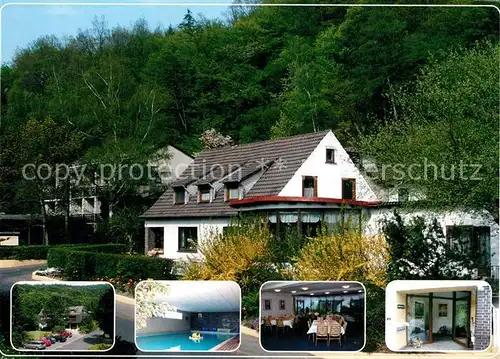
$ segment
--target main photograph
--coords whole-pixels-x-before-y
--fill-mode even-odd
[[[127,6],[109,5],[77,6],[69,4],[7,5],[2,10],[2,44],[0,150],[0,258],[13,260],[17,280],[48,277],[76,281],[105,281],[115,286],[117,297],[115,344],[109,354],[133,354],[141,350],[212,350],[225,335],[240,337],[235,354],[266,355],[258,343],[263,320],[290,320],[300,312],[288,304],[266,319],[259,315],[259,288],[267,281],[358,282],[363,285],[363,321],[353,314],[361,298],[334,309],[338,300],[323,293],[293,326],[260,334],[269,350],[356,350],[385,352],[385,288],[392,280],[478,280],[490,283],[493,306],[487,323],[458,332],[470,350],[496,352],[498,307],[499,253],[499,110],[499,12],[496,6],[410,7],[398,1],[398,7],[338,6],[264,6],[260,3],[228,3],[217,6]],[[212,310],[203,304],[188,307],[174,296],[186,294],[170,283],[170,294],[153,300],[167,303],[190,315],[178,344],[172,330],[155,331],[151,323],[181,323],[149,314],[146,327],[134,332],[135,285],[149,281],[235,281],[241,288],[241,325],[197,325],[198,313],[212,322]],[[1,268],[1,336],[9,339],[8,297],[13,269]],[[320,318],[334,326],[333,339],[340,323],[342,341],[313,341],[308,322],[324,325]],[[437,303],[431,307],[453,318],[453,301]],[[437,321],[427,328],[430,338],[439,331]],[[189,339],[191,330],[204,337],[199,343]],[[7,340],[0,341],[0,349],[13,351]],[[24,259],[38,260],[32,267],[21,264]],[[203,288],[194,286],[184,290],[193,294]],[[305,340],[303,346],[296,345],[295,336]],[[434,288],[424,288],[421,293],[435,293]],[[229,335],[212,329],[232,329]],[[150,343],[156,333],[159,347]],[[320,292],[333,292],[335,288],[325,287]]]

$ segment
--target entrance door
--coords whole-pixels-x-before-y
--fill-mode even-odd
[[[429,297],[419,297],[408,295],[407,316],[407,322],[409,323],[408,332],[408,345],[418,338],[423,342],[429,342],[430,338],[429,335],[430,331],[429,324],[429,316],[430,312],[429,307]]]
[[[467,347],[469,346],[470,332],[470,300],[471,292],[455,292],[454,295],[455,297],[453,313],[453,339],[457,342]]]

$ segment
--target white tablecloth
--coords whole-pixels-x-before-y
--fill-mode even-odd
[[[293,319],[289,319],[291,320],[283,320],[284,326],[289,326],[287,327],[293,328]],[[271,322],[272,326],[277,325],[277,321],[276,319],[272,319]],[[264,322],[262,319],[261,323],[263,324]]]
[[[317,320],[314,320],[309,329],[307,333],[308,334],[315,334],[317,331]],[[341,335],[344,335],[345,333],[345,331],[343,327],[341,325]]]

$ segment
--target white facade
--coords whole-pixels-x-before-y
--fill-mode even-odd
[[[377,188],[368,176],[361,172],[332,132],[330,131],[323,138],[281,190],[277,196],[284,197],[303,197],[304,177],[310,176],[315,178],[316,187],[314,197],[333,199],[342,199],[343,179],[355,179],[353,201],[384,202],[398,201],[398,188],[386,189]],[[198,231],[198,243],[205,241],[214,230],[222,231],[222,228],[229,225],[229,218],[201,218],[195,219],[168,218],[164,219],[146,219],[145,227],[161,227],[164,235],[163,252],[162,256],[178,260],[189,256],[200,257],[199,253],[185,253],[178,250],[179,227],[196,227]],[[499,261],[499,227],[492,216],[488,213],[478,213],[457,210],[437,213],[427,210],[411,211],[402,208],[398,210],[406,220],[418,216],[423,216],[429,219],[436,218],[442,227],[444,235],[448,226],[485,226],[490,227],[490,240],[491,264],[497,266]],[[364,207],[362,213],[365,233],[370,234],[381,233],[381,219],[392,217],[394,209],[390,208]],[[264,173],[260,170],[240,183],[240,198],[244,198]],[[271,204],[256,204],[251,207],[242,207],[243,212],[259,209],[280,209],[291,208],[285,203],[275,203]],[[186,201],[197,201],[197,185],[187,185]],[[212,195],[223,196],[224,192],[222,187],[225,177],[212,183],[213,189]],[[420,194],[409,192],[407,200],[414,200],[423,198]],[[327,150],[334,150],[334,162],[327,161]],[[321,202],[310,206],[321,209]]]
[[[280,192],[278,196],[287,196],[298,197],[302,196],[302,186],[303,176],[317,176],[317,197],[342,199],[342,179],[348,179],[352,178],[356,180],[355,199],[359,201],[377,201],[375,193],[332,132],[329,132],[323,139],[315,149]],[[333,149],[335,152],[335,163],[326,163],[326,149]]]
[[[184,260],[188,258],[195,258],[199,259],[202,257],[199,251],[193,252],[184,252],[179,250],[179,228],[192,227],[197,228],[198,240],[198,245],[204,242],[212,236],[222,233],[223,228],[229,226],[229,218],[219,218],[209,219],[201,218],[199,219],[187,219],[165,220],[148,220],[145,224],[146,229],[158,227],[163,229],[163,245],[164,245],[162,257],[178,260]]]

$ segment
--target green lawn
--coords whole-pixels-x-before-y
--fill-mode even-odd
[[[47,331],[28,331],[24,333],[27,340],[37,340],[43,337],[47,336],[51,334],[51,332]]]

